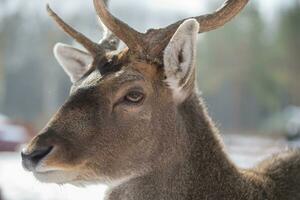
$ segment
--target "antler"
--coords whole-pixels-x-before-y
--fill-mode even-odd
[[[154,60],[161,57],[161,53],[167,45],[173,35],[179,26],[185,19],[177,22],[164,28],[160,29],[151,29],[145,33],[141,33],[128,26],[128,25],[115,17],[108,11],[103,1],[104,0],[94,0],[95,9],[97,13],[105,25],[123,41],[133,53],[138,54],[142,57]],[[250,0],[227,0],[220,9],[211,14],[194,17],[200,24],[200,28],[199,33],[207,32],[208,31],[213,30],[222,26],[229,21],[241,11],[248,2]]]
[[[104,37],[99,43],[99,44],[92,41],[84,35],[73,28],[65,22],[50,8],[49,4],[47,4],[47,11],[48,13],[54,20],[59,26],[65,32],[73,38],[79,43],[94,57],[95,57],[100,54],[104,54],[108,51],[116,50],[119,44],[119,40],[114,34],[107,30],[106,31],[106,27],[103,26],[103,27],[105,31]]]
[[[108,10],[103,0],[94,0],[94,5],[97,13],[103,23],[119,38],[127,45],[129,49],[135,52],[142,53],[143,51],[143,39],[144,35],[135,30],[129,26],[125,23],[113,16]]]
[[[47,5],[47,9],[49,14],[58,24],[61,28],[78,42],[81,44],[95,57],[100,54],[104,54],[108,51],[117,49],[120,39],[126,44],[131,52],[141,58],[153,61],[161,60],[162,56],[162,52],[165,48],[173,35],[182,22],[186,19],[177,22],[161,29],[150,29],[145,33],[141,33],[135,30],[111,14],[106,7],[107,0],[94,0],[94,4],[96,11],[102,22],[110,31],[107,31],[103,40],[101,40],[99,44],[95,43],[79,32],[74,29],[66,23]],[[199,33],[201,33],[213,30],[222,26],[229,21],[241,11],[248,2],[250,0],[226,0],[222,7],[213,13],[194,17],[200,24],[200,28]]]
[[[210,14],[193,17],[199,22],[200,26],[199,33],[202,33],[214,30],[224,25],[237,15],[246,5],[250,0],[226,0],[222,6],[214,12]],[[156,43],[152,41],[151,43],[156,45],[151,48],[150,54],[155,57],[162,52],[181,23],[187,19],[183,19],[172,24],[162,29],[154,30],[148,32],[148,37],[151,41],[154,36]]]

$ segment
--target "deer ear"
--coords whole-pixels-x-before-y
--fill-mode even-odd
[[[65,44],[63,44],[59,43],[55,45],[54,50],[54,54],[58,62],[70,78],[72,83],[76,82],[78,80],[88,71],[89,67],[93,60],[93,57],[89,54],[73,47]]]
[[[199,29],[199,23],[194,19],[188,19],[181,24],[171,39],[164,52],[164,69],[166,77],[165,81],[172,90],[174,98],[179,101],[182,101],[191,93],[195,86],[195,62],[197,38],[198,33]]]

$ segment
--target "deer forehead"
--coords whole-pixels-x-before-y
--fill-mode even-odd
[[[158,67],[141,61],[133,61],[122,66],[119,71],[102,75],[100,71],[97,68],[88,74],[81,80],[75,84],[75,88],[77,89],[92,88],[90,87],[100,86],[104,88],[113,88],[118,89],[123,85],[127,83],[137,81],[150,82],[153,80],[158,79]]]

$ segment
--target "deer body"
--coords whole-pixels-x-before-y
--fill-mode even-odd
[[[98,44],[93,42],[67,24],[48,7],[48,11],[61,28],[85,47],[88,53],[63,44],[57,44],[54,49],[55,56],[73,83],[69,98],[40,133],[29,144],[22,152],[22,160],[24,168],[32,172],[37,179],[43,182],[52,182],[60,184],[70,183],[76,185],[83,185],[93,183],[104,183],[109,185],[106,200],[151,200],[155,199],[174,200],[204,200],[238,200],[243,199],[254,200],[277,199],[293,200],[300,199],[300,152],[294,151],[286,152],[259,164],[257,168],[249,170],[238,169],[229,159],[223,149],[217,130],[208,115],[195,86],[196,74],[196,52],[197,34],[217,28],[227,22],[246,5],[247,0],[228,0],[223,7],[213,14],[180,21],[163,29],[151,30],[143,34],[136,31],[110,14],[102,0],[94,0],[96,10],[102,21],[110,30],[105,33],[106,37]],[[119,52],[115,52],[120,39],[129,47]]]
[[[171,163],[162,170],[154,171],[141,177],[135,178],[116,186],[111,187],[107,194],[107,200],[136,200],[140,199],[149,200],[154,199],[177,200],[185,199],[186,200],[204,199],[213,200],[221,199],[228,200],[239,200],[243,199],[252,200],[279,200],[283,199],[290,200],[296,200],[300,198],[300,175],[299,171],[300,167],[299,152],[286,152],[290,157],[285,158],[274,169],[259,168],[251,170],[242,170],[237,168],[228,158],[218,137],[217,131],[211,121],[200,98],[197,94],[193,94],[179,109],[178,118],[184,122],[182,128],[177,128],[183,132],[177,134],[187,135],[190,139],[182,144],[186,148],[185,157],[181,160],[177,162]],[[265,161],[269,167],[274,166],[276,158]],[[294,173],[295,177],[289,176]],[[291,167],[295,171],[290,171]]]

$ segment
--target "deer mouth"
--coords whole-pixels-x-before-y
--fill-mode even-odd
[[[65,163],[65,160],[63,150],[58,146],[52,146],[48,147],[38,147],[32,150],[24,149],[21,154],[22,154],[22,162],[23,168],[27,171],[31,172],[36,179],[41,182],[46,183],[66,184],[68,183],[72,184],[73,183],[81,183],[80,178],[79,178],[83,170],[81,170],[83,164],[71,164]],[[81,184],[76,184],[79,185]]]
[[[51,151],[51,153],[42,159],[35,168],[35,169],[31,171],[34,177],[39,181],[43,183],[53,183],[62,185],[65,184],[71,184],[74,182],[80,182],[77,177],[80,177],[81,172],[79,168],[81,168],[80,167],[76,165],[72,166],[69,166],[63,163],[58,162],[56,156],[56,155],[60,155],[61,153],[58,148],[56,148]]]
[[[36,179],[41,182],[46,183],[50,183],[63,184],[71,182],[76,176],[74,175],[70,175],[74,173],[72,173],[60,168],[53,166],[49,165],[48,163],[55,153],[56,151],[56,149],[54,149],[46,156],[37,163],[35,167],[30,170]]]

